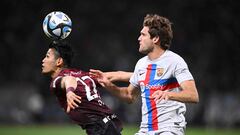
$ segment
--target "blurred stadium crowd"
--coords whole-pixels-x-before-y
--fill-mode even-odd
[[[138,44],[137,39],[142,25],[143,17],[148,13],[157,13],[170,19],[173,23],[174,38],[171,50],[181,55],[185,59],[189,66],[190,70],[194,76],[200,96],[200,104],[187,104],[188,110],[186,117],[189,125],[220,127],[240,127],[240,88],[239,84],[240,80],[240,44],[239,40],[240,34],[239,2],[232,0],[225,1],[221,0],[203,0],[199,1],[183,0],[153,1],[155,0],[141,1],[124,0],[122,1],[101,1],[97,0],[79,1],[75,0],[71,1],[57,0],[48,1],[12,0],[3,0],[0,4],[8,10],[1,9],[2,13],[0,46],[0,56],[1,60],[0,73],[0,124],[65,123],[71,122],[60,109],[54,97],[49,90],[49,78],[45,77],[41,74],[41,61],[44,56],[50,41],[44,34],[42,30],[42,21],[47,14],[55,10],[59,10],[64,12],[69,15],[73,22],[73,30],[68,39],[72,45],[76,53],[73,65],[86,71],[90,68],[100,69],[104,71],[115,70],[120,70],[133,71],[136,61],[144,55],[138,54]],[[103,90],[100,90],[103,99],[120,117],[124,122],[132,124],[139,124],[140,120],[140,108],[141,104],[140,100],[136,103],[129,105],[118,100]],[[119,85],[127,85],[125,84],[119,83]]]

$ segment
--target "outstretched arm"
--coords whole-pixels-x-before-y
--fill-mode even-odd
[[[132,76],[133,73],[132,72],[118,71],[114,71],[110,72],[104,72],[104,75],[112,82],[119,81],[128,82],[129,81],[131,76]]]
[[[65,76],[67,77],[63,77],[61,84],[61,87],[66,90],[67,104],[68,104],[67,108],[66,112],[67,111],[68,114],[72,108],[73,109],[74,109],[78,107],[78,103],[81,103],[81,97],[75,94],[74,92],[77,86],[77,82],[75,77],[69,76]]]
[[[90,71],[90,75],[95,77],[96,79],[97,77],[98,82],[104,87],[111,93],[115,96],[119,98],[124,101],[128,102],[129,103],[133,103],[139,95],[140,94],[138,89],[132,85],[130,83],[128,87],[119,87],[112,83],[110,80],[102,71],[98,70],[91,69]]]

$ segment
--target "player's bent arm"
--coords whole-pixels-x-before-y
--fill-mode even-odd
[[[66,89],[66,90],[71,87],[73,87],[75,90],[77,86],[77,82],[75,77],[71,76],[67,76],[63,77],[63,78],[61,82],[61,87],[62,89]]]
[[[104,75],[112,82],[119,81],[128,82],[129,81],[131,76],[132,76],[133,73],[132,72],[120,71],[114,71],[110,72],[104,72]]]
[[[183,91],[176,93],[178,92],[169,92],[168,94],[168,98],[171,100],[176,100],[181,102],[192,103],[197,103],[199,102],[199,98],[197,89],[195,83],[195,81],[193,80],[189,80],[182,82],[180,85],[180,86],[182,90]]]
[[[129,85],[128,87],[119,87],[112,83],[109,83],[111,84],[105,86],[106,89],[115,96],[128,103],[132,103],[136,100],[140,93],[139,92],[138,88],[137,88],[130,84]]]
[[[68,104],[66,112],[69,113],[71,109],[74,109],[78,107],[78,103],[81,103],[81,97],[75,94],[74,91],[76,90],[77,86],[77,81],[75,77],[70,76],[67,76],[63,77],[63,78],[61,82],[61,88],[64,90],[66,90],[67,106]]]

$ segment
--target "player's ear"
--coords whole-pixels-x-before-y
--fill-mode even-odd
[[[59,57],[56,61],[57,66],[58,66],[65,64],[63,62],[63,58]]]
[[[153,36],[153,41],[156,45],[157,42],[160,42],[160,40],[159,36],[155,36],[154,38]]]

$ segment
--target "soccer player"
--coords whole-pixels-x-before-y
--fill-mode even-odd
[[[42,61],[42,73],[50,75],[52,79],[50,87],[51,91],[55,94],[60,105],[67,113],[69,117],[84,129],[88,135],[121,135],[122,125],[121,121],[117,118],[115,114],[104,104],[100,97],[97,87],[100,86],[95,79],[90,77],[88,72],[85,72],[81,70],[69,68],[73,52],[67,42],[60,42],[53,41],[50,45],[45,57]]]
[[[142,98],[142,119],[139,132],[134,135],[184,135],[186,123],[184,115],[186,111],[185,103],[195,103],[199,102],[198,94],[194,79],[188,68],[187,64],[181,56],[169,50],[173,36],[171,25],[171,23],[167,18],[154,14],[155,15],[149,14],[144,17],[143,27],[138,38],[139,44],[139,52],[147,55],[140,59],[137,63],[133,74],[121,71],[117,72],[110,72],[104,73],[99,70],[90,69],[90,75],[98,77],[99,84],[102,84],[109,91],[116,96],[125,101],[132,103],[140,94]],[[119,87],[112,83],[112,77],[114,81],[118,80],[123,81],[130,79],[130,83],[128,87]]]

